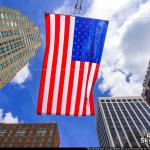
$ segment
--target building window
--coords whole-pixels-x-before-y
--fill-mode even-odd
[[[6,130],[2,128],[0,128],[0,136],[3,136],[6,132]]]
[[[148,90],[146,90],[145,95],[147,98],[148,94]]]
[[[37,130],[37,135],[40,136],[45,136],[47,131],[45,128],[39,127]]]
[[[53,134],[53,128],[51,128],[50,131],[50,136],[54,135]]]
[[[47,129],[45,129],[41,131],[41,136],[45,136],[47,131],[45,130]]]
[[[22,143],[22,139],[21,137],[18,141],[18,143]]]
[[[150,89],[150,80],[149,78],[148,86]]]
[[[51,137],[50,139],[49,137],[47,143],[48,141],[48,145],[50,145],[52,141]]]
[[[121,102],[121,100],[119,99],[117,99],[117,102]]]
[[[18,129],[16,133],[16,136],[24,136],[26,132],[25,131],[24,129]]]
[[[12,136],[13,132],[14,134],[13,130],[10,130],[9,134],[8,135],[8,136]]]
[[[7,137],[4,141],[4,143],[7,143],[8,141]]]

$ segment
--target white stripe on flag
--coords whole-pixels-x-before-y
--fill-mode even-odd
[[[70,24],[69,39],[68,50],[67,57],[66,68],[65,73],[64,86],[63,90],[62,103],[61,114],[64,114],[65,115],[66,110],[67,94],[69,82],[70,69],[72,56],[73,41],[74,35],[74,31],[75,21],[75,17],[70,17]]]
[[[87,102],[86,109],[87,107],[86,111],[86,115],[90,115],[90,101],[89,103],[90,94],[92,86],[92,83],[94,79],[94,75],[96,70],[96,63],[92,63],[91,69],[88,82],[87,86],[88,84],[87,91]]]
[[[79,115],[82,115],[83,109],[83,107],[85,95],[86,86],[88,73],[89,62],[85,62],[84,73],[83,78],[82,89],[81,94],[81,98],[79,110]]]
[[[65,23],[65,16],[60,16],[60,35],[59,40],[60,38],[59,42],[58,57],[57,61],[56,72],[54,91],[52,107],[52,112],[50,113],[55,114],[56,114],[57,103],[58,99],[57,101],[58,93],[59,86],[60,76],[61,71],[62,57],[63,51],[64,39]],[[53,59],[55,59],[54,57]]]
[[[77,93],[78,83],[81,81],[78,81],[80,68],[80,61],[76,61],[75,64],[75,66],[74,79],[73,83],[72,87],[73,85],[72,93],[71,104],[70,115],[74,115],[75,105]]]
[[[46,77],[44,90],[43,101],[42,109],[42,113],[45,114],[47,113],[47,105],[49,92],[49,88],[51,73],[52,63],[53,57],[54,47],[55,31],[55,15],[51,14],[50,15],[50,46],[48,60],[47,68],[46,73]]]

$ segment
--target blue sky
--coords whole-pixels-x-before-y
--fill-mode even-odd
[[[55,116],[47,115],[38,116],[36,113],[38,93],[39,89],[41,70],[43,60],[43,56],[45,49],[45,31],[44,12],[53,12],[64,4],[64,0],[19,0],[0,0],[0,6],[2,6],[16,9],[20,11],[25,15],[29,17],[29,19],[33,20],[34,24],[38,26],[41,32],[42,44],[38,50],[36,55],[29,63],[29,68],[31,73],[31,77],[25,81],[22,86],[12,83],[8,83],[0,92],[0,109],[4,109],[4,113],[11,112],[13,116],[18,116],[19,122],[30,123],[47,123],[54,122],[58,123],[60,138],[60,147],[99,147],[98,139],[96,131],[96,117],[77,117]],[[96,97],[102,95],[98,89],[99,81],[97,81],[94,88],[94,94],[95,106],[96,104]],[[89,8],[91,2],[87,1],[83,8],[83,15],[85,12],[85,8]],[[68,1],[68,7],[72,7],[74,9],[75,0],[71,0],[73,1]],[[72,12],[69,13],[72,14]]]
[[[96,108],[96,98],[100,96],[137,96],[141,95],[143,82],[145,73],[150,57],[150,48],[149,44],[150,34],[150,20],[145,18],[149,18],[150,6],[150,1],[146,0],[106,0],[84,0],[82,15],[102,19],[111,20],[109,24],[102,59],[100,72],[99,76],[101,77],[96,81],[93,92],[94,92],[94,96],[95,110]],[[31,75],[23,84],[8,83],[0,92],[0,114],[2,109],[4,112],[2,117],[5,118],[7,112],[11,112],[13,116],[18,118],[19,122],[30,123],[56,122],[58,123],[60,138],[60,147],[98,147],[99,145],[96,130],[96,117],[77,117],[55,116],[39,116],[36,114],[37,102],[40,80],[41,70],[45,48],[45,27],[44,12],[56,12],[64,14],[73,14],[74,5],[77,0],[4,0],[0,0],[0,6],[2,6],[17,9],[27,16],[39,27],[41,33],[42,43],[41,47],[38,50],[36,55],[29,63],[29,68]],[[0,115],[0,122],[1,120],[1,113]],[[142,18],[144,19],[137,19]]]

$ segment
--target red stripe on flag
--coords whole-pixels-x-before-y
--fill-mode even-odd
[[[72,96],[73,83],[74,79],[75,65],[75,61],[72,60],[71,62],[70,75],[69,79],[68,92],[67,96],[66,109],[66,113],[64,114],[69,115],[70,115],[71,102]]]
[[[92,90],[91,90],[89,99],[90,109],[90,115],[94,115],[94,102]]]
[[[53,99],[54,86],[55,80],[56,69],[57,61],[58,53],[59,45],[59,41],[60,37],[59,39],[60,33],[60,15],[55,15],[55,34],[54,53],[53,57],[52,68],[50,82],[49,92],[48,99],[47,113],[50,114],[51,114],[52,105]]]
[[[100,65],[101,64],[97,64],[95,69],[94,76],[92,84],[92,88],[91,88],[89,100],[90,108],[90,115],[94,115],[94,104],[93,95],[92,91],[97,78],[98,73]]]
[[[63,90],[64,86],[64,82],[66,67],[67,56],[68,46],[69,37],[70,21],[70,16],[66,16],[65,19],[65,28],[64,37],[63,54],[61,67],[60,80],[59,85],[58,96],[58,100],[57,105],[56,114],[61,114],[62,98],[63,91],[64,89]]]
[[[90,111],[90,115],[94,115],[94,103],[93,92],[91,90],[89,98]]]
[[[81,98],[82,86],[83,79],[84,69],[84,65],[85,63],[84,62],[80,62],[80,69],[79,67],[80,71],[79,69],[79,75],[78,84],[77,93],[75,107],[74,115],[76,116],[80,115],[78,114],[79,112],[80,102]]]
[[[82,115],[85,116],[86,116],[86,108],[87,98],[86,94],[87,96],[87,88],[90,74],[92,65],[92,63],[89,63],[88,71],[86,85],[85,96],[84,100],[83,109]]]
[[[45,19],[46,33],[47,37],[46,35],[46,46],[45,51],[43,64],[42,68],[42,72],[41,76],[40,85],[39,93],[38,102],[37,113],[40,114],[42,113],[42,108],[43,98],[45,83],[46,75],[46,71],[47,67],[48,59],[50,44],[50,14],[45,14]]]

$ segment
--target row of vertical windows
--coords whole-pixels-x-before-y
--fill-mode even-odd
[[[14,43],[12,43],[8,45],[6,45],[2,47],[0,47],[0,54],[1,56],[9,52],[16,51],[14,52],[19,51],[16,49],[21,48],[22,50],[25,46],[26,45],[22,42],[24,41],[19,40],[21,41],[18,41]]]
[[[125,139],[125,135],[124,134],[121,126],[116,114],[115,113],[114,109],[113,109],[112,105],[109,105],[109,108],[112,108],[110,111],[112,115],[112,117],[114,121],[116,127],[120,136],[122,143],[124,143]]]
[[[142,104],[142,105],[148,112],[150,115],[150,106],[148,104],[147,106],[145,102],[143,103]]]
[[[1,21],[0,23],[0,27],[8,27],[6,26],[11,27],[22,26],[26,26],[33,25],[33,23],[29,21],[21,22],[14,22],[13,20],[11,21]]]
[[[33,43],[34,42],[31,42],[27,39],[26,41],[20,40],[19,42],[19,40],[15,42],[9,44],[2,47],[1,45],[0,50],[0,58],[6,57],[7,56],[11,54],[8,52],[12,51],[10,52],[15,53],[20,50],[26,47],[25,46],[25,45],[29,45]],[[35,44],[35,49],[37,47]],[[4,42],[7,43],[9,42]]]
[[[119,111],[121,113],[117,116],[119,117],[122,124],[124,128],[125,132],[126,132],[129,139],[129,141],[131,137],[133,140],[133,136],[126,122],[126,121],[119,108],[117,105],[114,105],[115,108],[118,114]],[[124,108],[123,109],[123,105],[118,104],[120,103],[117,104],[120,105],[122,111],[123,110],[124,110],[123,114],[125,114],[125,112],[126,112]],[[128,145],[127,140],[125,144],[124,142],[125,146]],[[133,143],[135,143],[134,139],[133,141],[132,139]],[[125,116],[126,116],[127,115],[125,115]],[[127,118],[126,117],[126,119],[127,119]]]
[[[109,113],[107,109],[105,108],[107,108],[106,105],[107,104],[102,104],[102,105],[104,109],[104,111],[108,124],[111,134],[112,135],[114,139],[118,137],[117,136],[116,132],[114,128],[114,126]],[[117,142],[119,141],[118,139]],[[117,144],[116,142],[115,145]]]
[[[96,121],[97,119],[97,130],[98,134],[99,142],[103,147],[108,147],[109,146],[109,142],[107,138],[106,131],[103,121],[101,111],[100,113],[100,109],[98,105],[97,110],[98,115],[95,117],[97,117]]]
[[[2,42],[0,43],[0,47],[4,46],[10,43],[13,43],[14,41],[14,43],[19,40],[21,40],[21,38],[17,38],[15,39],[11,39],[8,41]],[[0,33],[1,33],[1,32],[0,31]]]
[[[1,13],[0,18],[12,19],[16,19],[21,20],[23,21],[27,19],[27,18],[21,15],[14,15],[11,13]]]
[[[28,131],[28,130],[20,128],[19,130],[18,128],[16,132],[15,132],[12,130],[9,131],[9,135],[8,133],[7,136],[11,136],[13,133],[13,136],[26,136],[24,135],[28,133],[28,136],[33,134],[33,130]],[[46,128],[42,128],[41,127],[37,128],[37,129],[35,133],[35,135],[40,136],[45,136],[46,134],[47,133],[48,133]],[[4,136],[5,133],[6,135],[6,129],[2,128],[0,128],[0,136]],[[50,128],[49,137],[49,138],[52,137],[54,130],[54,128]]]
[[[150,131],[150,127],[149,125],[139,110],[137,108],[134,104],[131,104],[132,108],[136,111],[137,114],[138,115],[149,132]],[[144,114],[144,115],[146,115]],[[143,112],[144,113],[144,112]],[[145,117],[146,117],[146,116]]]
[[[21,64],[15,64],[17,65],[10,68],[12,69],[6,70],[4,71],[3,74],[0,75],[0,80],[5,81],[5,79],[9,78],[10,75],[12,75],[12,73],[16,71],[20,68],[25,64],[27,63],[28,59],[29,59],[33,56],[35,52],[32,51],[29,56],[24,57],[24,58],[21,62]],[[17,58],[17,57],[16,57],[12,59],[14,59],[16,62]],[[21,57],[19,53],[18,57],[20,57]]]
[[[122,102],[120,103],[124,102],[128,102],[137,101],[142,101],[142,99],[138,99],[138,100],[134,98],[135,99],[115,99],[117,100],[113,99],[104,99],[106,100],[103,99],[99,101],[104,102],[108,102],[106,103],[113,102]]]
[[[130,126],[134,134],[137,139],[137,141],[140,137],[140,135],[138,129],[136,127],[134,122],[129,115],[127,111],[125,114],[126,118],[127,119]],[[131,113],[132,111],[130,107],[129,111],[131,115]],[[124,105],[127,106],[127,105],[128,104]],[[132,115],[133,117],[133,112]],[[134,145],[136,145],[135,143]]]
[[[0,128],[0,136],[3,136],[6,132],[6,130],[2,128]]]
[[[3,38],[10,36],[12,36],[21,34],[21,29],[15,29],[15,30],[1,31],[0,33],[0,37]]]
[[[21,40],[17,40],[19,41],[13,42],[11,43],[3,46],[3,48],[1,45],[0,50],[0,59],[2,55],[3,56],[5,57],[8,55],[3,55],[9,52],[10,51],[12,51],[12,53],[16,53],[17,51],[22,49],[26,47],[26,43],[25,45],[26,41]],[[4,42],[7,43],[9,42]],[[36,48],[36,45],[35,46]]]
[[[136,138],[138,143],[143,147],[147,146],[139,143],[140,142],[141,134],[138,132],[141,131],[143,133],[142,131],[145,130],[146,127],[148,131],[150,130],[150,126],[149,125],[145,119],[150,120],[150,115],[147,113],[150,112],[150,108],[144,103],[141,103],[141,104],[137,102],[134,103],[130,103],[130,106],[129,103],[124,103],[124,106],[123,103],[107,103],[108,108],[109,109],[116,127],[118,132],[119,132],[122,142],[123,141],[125,137],[119,121],[112,106],[112,105],[114,106],[119,117],[123,127],[124,127],[125,131],[126,132],[129,139],[133,147],[137,147],[137,144],[134,138],[135,135]],[[103,109],[104,107],[104,112],[107,119],[108,124],[110,128],[111,133],[112,133],[114,139],[115,137],[115,129],[111,120],[110,115],[107,109],[106,104],[106,103],[102,103]],[[131,129],[134,134],[134,136],[132,134],[124,118],[125,115],[125,117]],[[120,110],[119,109],[118,104],[124,115],[124,116],[122,114]],[[139,120],[139,119],[143,122],[143,126],[141,123]],[[137,99],[133,99],[133,101],[138,101]],[[125,142],[126,146],[128,145],[127,141]],[[144,114],[142,115],[141,113],[142,112]],[[143,115],[145,116],[145,118],[144,119]],[[143,127],[144,124],[145,128]],[[142,104],[143,106],[143,107],[141,106]],[[141,112],[140,112],[139,110],[141,110]],[[140,100],[142,100],[141,98]],[[139,109],[138,111],[138,107]],[[129,114],[130,112],[130,116]],[[133,117],[133,121],[132,119]]]
[[[30,28],[23,28],[21,29],[10,30],[4,31],[0,31],[0,38],[5,38],[11,36],[24,34],[32,31],[34,29]]]
[[[22,52],[18,54],[12,58],[11,58],[7,60],[1,64],[0,65],[1,70],[2,69],[6,67],[11,64],[17,60],[22,56],[23,56],[29,52],[31,50],[29,49],[27,50]]]

